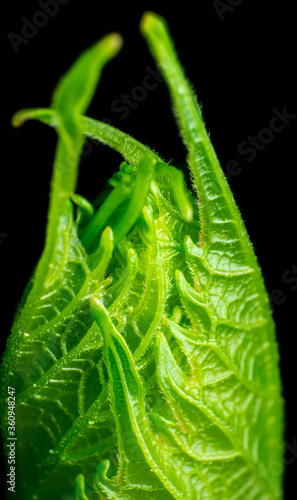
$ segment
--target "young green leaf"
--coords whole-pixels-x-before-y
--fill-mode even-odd
[[[55,496],[80,500],[154,500],[241,499],[272,500],[281,499],[283,410],[274,327],[262,276],[239,211],[224,176],[204,125],[200,109],[179,62],[165,21],[154,13],[146,13],[141,22],[141,29],[168,85],[183,138],[188,151],[188,162],[198,203],[185,186],[182,173],[137,140],[111,126],[83,115],[88,106],[103,65],[117,52],[121,42],[118,35],[110,35],[82,55],[57,86],[50,109],[26,109],[15,114],[12,122],[17,126],[32,117],[56,128],[59,138],[54,169],[45,249],[15,320],[2,365],[3,392],[2,396],[3,436],[7,436],[5,393],[7,385],[15,388],[18,427],[17,460],[19,479],[17,498],[48,500]],[[126,159],[95,207],[75,192],[78,163],[84,136],[91,137],[117,150]]]

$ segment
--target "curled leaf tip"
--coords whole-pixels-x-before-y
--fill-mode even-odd
[[[25,121],[22,116],[20,112],[19,111],[15,113],[14,114],[11,119],[11,125],[15,128],[19,128],[24,122]]]
[[[35,119],[40,121],[43,123],[50,125],[56,125],[58,121],[58,117],[56,115],[54,111],[49,108],[29,108],[27,109],[23,109],[18,111],[12,116],[11,123],[14,128],[18,128],[24,123],[29,120]]]

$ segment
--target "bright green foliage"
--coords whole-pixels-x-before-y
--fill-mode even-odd
[[[17,498],[49,500],[55,498],[83,500],[155,500],[269,500],[281,498],[282,464],[282,401],[274,327],[260,270],[242,220],[206,131],[198,104],[178,62],[165,22],[154,14],[148,13],[142,18],[141,29],[167,81],[183,138],[188,151],[188,162],[195,194],[187,191],[180,171],[162,161],[157,154],[126,134],[106,124],[84,116],[102,67],[120,48],[120,37],[114,33],[82,55],[57,87],[51,109],[28,109],[15,114],[14,125],[33,118],[55,127],[59,137],[54,168],[45,248],[15,320],[2,365],[3,395],[2,399],[3,433],[6,437],[6,386],[15,387],[17,400]],[[84,135],[95,138],[120,152],[125,160],[103,194],[97,212],[88,201],[75,193],[77,170]]]

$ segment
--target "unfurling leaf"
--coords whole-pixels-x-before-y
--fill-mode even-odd
[[[179,62],[165,20],[152,13],[146,13],[141,22],[141,30],[167,82],[182,136],[188,151],[188,164],[194,190],[187,190],[181,171],[166,163],[153,151],[122,131],[84,115],[104,65],[116,54],[122,42],[118,34],[111,34],[83,54],[64,77],[55,91],[51,108],[21,110],[14,115],[13,124],[17,126],[32,118],[56,128],[59,137],[53,175],[45,248],[17,313],[2,364],[2,406],[3,436],[7,438],[7,386],[15,388],[18,429],[17,454],[18,485],[15,497],[25,500],[51,500],[55,497],[80,500],[241,500],[274,500],[282,498],[282,465],[283,407],[274,326],[261,272],[241,217],[206,130],[200,108]],[[95,206],[75,192],[79,159],[85,137],[91,137],[117,150],[125,159]]]

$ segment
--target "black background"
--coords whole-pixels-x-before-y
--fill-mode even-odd
[[[280,360],[286,404],[286,499],[293,498],[293,473],[297,459],[293,388],[296,383],[296,352],[293,340],[296,335],[295,307],[297,292],[297,267],[294,282],[294,268],[297,264],[296,245],[296,144],[297,117],[249,162],[238,151],[238,144],[268,127],[275,107],[281,111],[285,105],[289,113],[297,115],[296,90],[296,39],[293,13],[290,9],[290,2],[261,2],[244,0],[231,10],[221,13],[222,21],[212,1],[198,1],[194,5],[184,1],[166,8],[160,4],[139,2],[137,7],[122,3],[70,0],[26,43],[21,43],[16,54],[7,36],[9,32],[22,36],[24,16],[31,22],[42,9],[37,1],[13,2],[6,6],[5,25],[3,33],[4,60],[2,103],[4,138],[2,143],[1,190],[1,232],[0,254],[2,303],[2,350],[9,332],[13,315],[24,288],[43,248],[50,179],[56,139],[54,131],[36,122],[29,122],[17,131],[10,126],[11,115],[22,107],[49,106],[52,91],[60,77],[83,50],[107,33],[117,31],[123,35],[125,41],[122,51],[105,69],[96,94],[88,111],[89,115],[99,119],[105,118],[159,152],[164,159],[181,164],[186,156],[171,111],[168,93],[164,83],[149,92],[146,98],[123,120],[110,108],[113,102],[143,83],[147,65],[156,68],[138,28],[142,12],[152,9],[166,18],[184,68],[198,95],[208,130],[224,170],[230,160],[237,160],[242,172],[230,177],[230,185],[240,209],[264,275],[267,289],[271,297],[280,349]],[[82,159],[78,188],[78,192],[91,200],[96,196],[104,182],[119,167],[120,155],[99,144]]]

